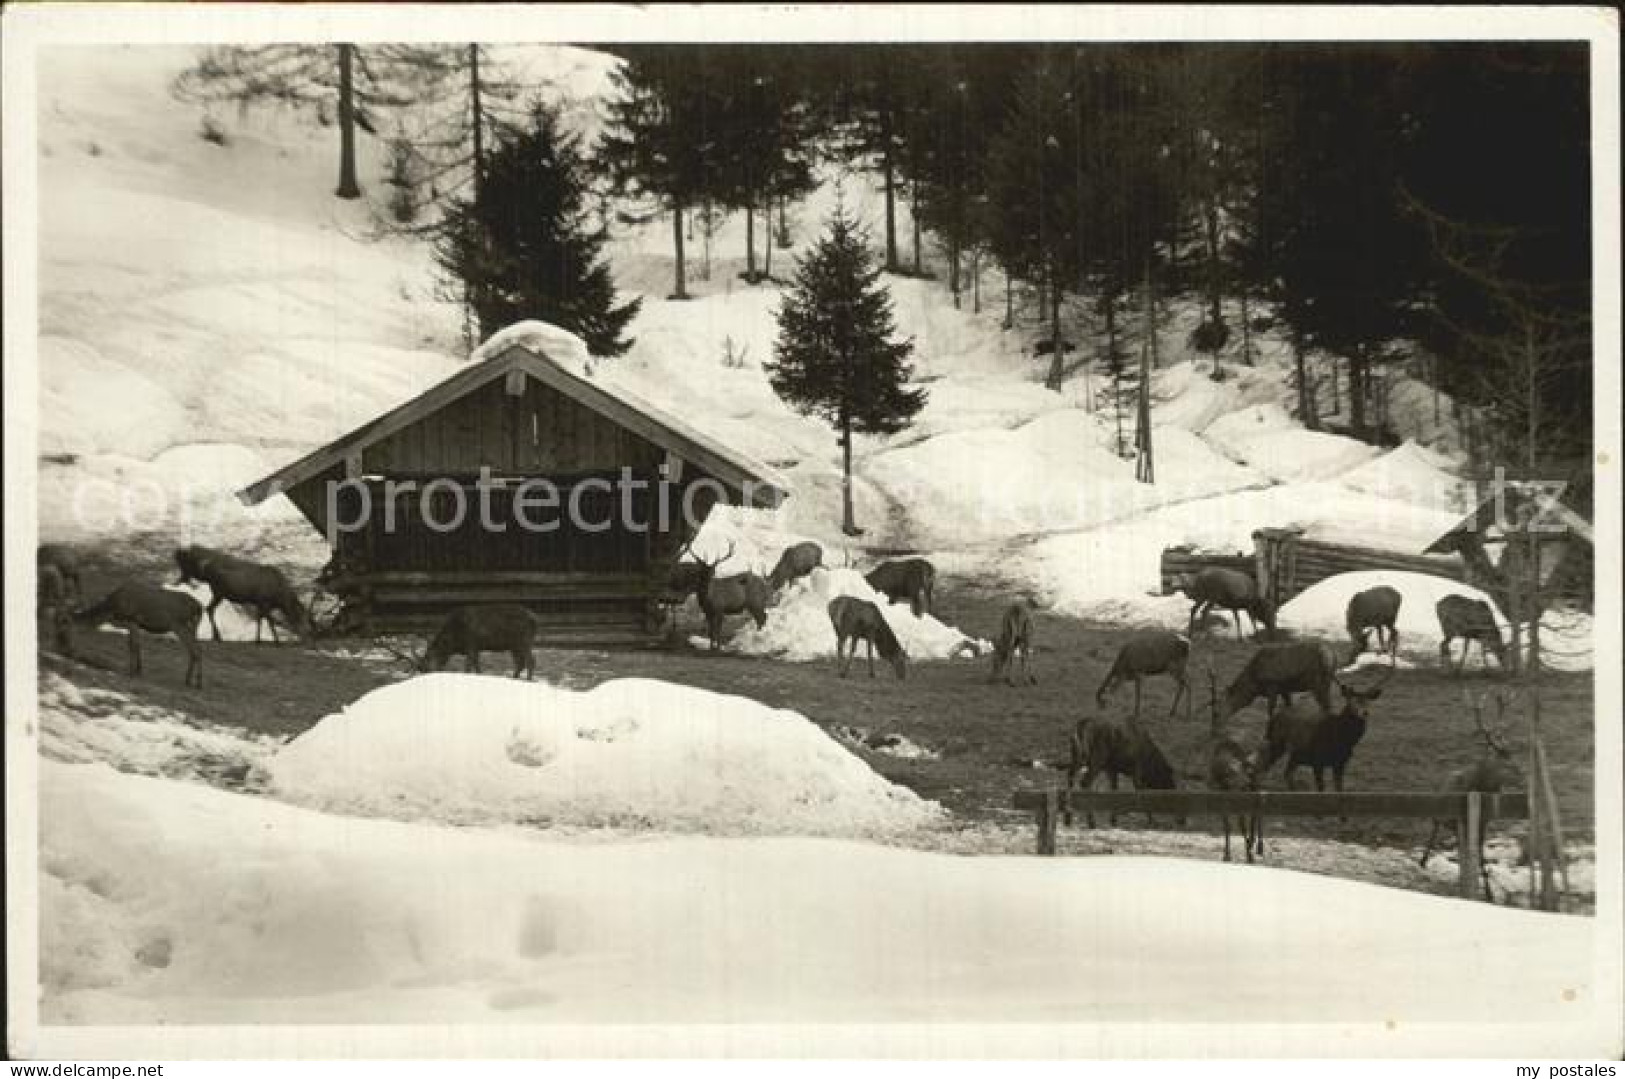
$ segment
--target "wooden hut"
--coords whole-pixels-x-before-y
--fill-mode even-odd
[[[581,644],[643,640],[659,626],[658,603],[673,562],[717,502],[761,508],[776,507],[789,492],[770,470],[655,408],[590,376],[561,333],[557,359],[547,337],[514,337],[512,344],[488,343],[481,358],[425,392],[238,492],[248,506],[285,494],[331,545],[333,557],[323,580],[343,600],[343,623],[367,631],[417,631],[432,625],[454,606],[497,601],[523,603],[541,617],[544,638]]]

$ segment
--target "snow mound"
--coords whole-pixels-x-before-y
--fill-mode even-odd
[[[609,827],[718,834],[871,835],[907,830],[935,819],[940,807],[886,781],[797,712],[766,707],[751,700],[653,680],[619,679],[582,692],[525,682],[460,674],[434,674],[377,689],[288,743],[266,763],[272,793],[296,803],[342,813],[457,823],[513,823],[571,828]]]
[[[1498,1021],[1505,1027],[1599,1012],[1593,919],[1552,916],[1278,870],[1159,858],[968,858],[832,840],[692,838],[597,844],[559,842],[542,835],[343,818],[204,787],[46,761],[40,768],[41,1017],[48,1024],[421,1022],[445,1031],[466,1022],[888,1022],[1135,1021],[1153,1004],[1168,1022]],[[1270,911],[1270,917],[1213,919],[1212,911]],[[1314,983],[1315,993],[1280,994],[1280,984]]]
[[[71,763],[106,763],[123,772],[242,785],[276,744],[275,738],[243,736],[240,732],[191,724],[181,715],[113,691],[81,687],[49,670],[42,677],[39,700],[40,717],[39,750],[45,758]]]
[[[780,594],[778,604],[768,610],[766,624],[759,628],[750,623],[724,645],[727,650],[749,655],[770,655],[793,661],[806,661],[835,656],[837,639],[826,608],[834,598],[845,595],[875,603],[912,660],[953,658],[971,646],[973,653],[988,647],[928,614],[916,618],[907,602],[893,603],[872,589],[859,571],[843,567],[819,567],[807,576],[791,583]]]
[[[494,333],[474,351],[470,359],[475,364],[494,358],[510,348],[518,346],[543,355],[578,374],[590,374],[591,360],[586,344],[578,335],[555,325],[537,320],[525,320],[508,326]]]
[[[1413,441],[1407,441],[1399,447],[1367,462],[1340,477],[1339,482],[1352,488],[1384,497],[1449,511],[1465,512],[1472,507],[1473,485],[1454,474],[1454,463],[1447,456],[1433,451]]]
[[[1204,429],[1203,436],[1237,460],[1247,464],[1282,482],[1325,479],[1345,473],[1378,455],[1381,450],[1358,440],[1328,433],[1305,430],[1277,403],[1257,405],[1227,414],[1215,420]]]
[[[1459,595],[1489,603],[1499,623],[1505,626],[1506,620],[1492,599],[1482,591],[1457,581],[1425,574],[1382,570],[1345,573],[1318,582],[1283,605],[1278,613],[1278,625],[1295,632],[1347,640],[1346,611],[1349,600],[1357,593],[1381,585],[1393,587],[1401,593],[1402,602],[1397,621],[1403,651],[1436,653],[1442,637],[1435,609],[1437,602],[1449,595]]]

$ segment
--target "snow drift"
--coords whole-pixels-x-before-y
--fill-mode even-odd
[[[288,801],[340,813],[458,823],[497,823],[570,828],[604,827],[733,835],[873,835],[907,830],[936,820],[940,807],[886,781],[800,714],[729,695],[647,679],[618,679],[584,692],[504,679],[450,673],[422,676],[373,691],[290,742],[266,762],[270,792]]]
[[[916,618],[907,602],[893,603],[873,589],[858,570],[841,567],[821,567],[782,590],[776,605],[768,610],[766,624],[759,628],[749,623],[724,644],[727,650],[752,655],[770,655],[799,662],[834,656],[837,642],[827,609],[831,600],[844,594],[876,604],[911,659],[950,659],[972,646],[973,654],[987,647],[986,642],[979,642],[928,614]]]
[[[1144,858],[967,858],[827,840],[678,839],[616,844],[572,844],[530,835],[337,817],[188,784],[42,761],[41,1013],[45,1023],[712,1022],[1145,1021],[1454,1021],[1517,1023],[1580,1015],[1592,998],[1594,923],[1255,867]],[[1282,985],[1314,986],[1312,992],[1281,993]]]

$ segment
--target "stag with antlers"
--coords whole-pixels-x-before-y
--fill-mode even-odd
[[[1493,693],[1498,718],[1493,729],[1485,723],[1484,702],[1491,694],[1463,694],[1473,713],[1476,733],[1483,744],[1480,756],[1469,766],[1453,771],[1447,779],[1445,788],[1448,793],[1461,794],[1469,792],[1498,793],[1520,783],[1523,779],[1504,736],[1511,724],[1505,719],[1510,697],[1504,692]],[[1480,820],[1479,834],[1476,838],[1480,852],[1479,864],[1486,900],[1494,901],[1486,860],[1482,854],[1489,823],[1487,817]],[[1457,830],[1454,820],[1435,820],[1419,861],[1419,866],[1426,867],[1443,829]],[[1457,834],[1458,848],[1465,839]]]

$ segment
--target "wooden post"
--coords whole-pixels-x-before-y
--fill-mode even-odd
[[[1056,852],[1056,832],[1058,813],[1058,793],[1052,789],[1045,792],[1043,801],[1037,811],[1038,838],[1037,845],[1037,853],[1041,856],[1054,856]]]
[[[1459,894],[1464,898],[1473,898],[1477,892],[1482,872],[1480,838],[1482,815],[1482,793],[1472,790],[1466,794],[1462,815],[1458,823],[1459,873]]]

